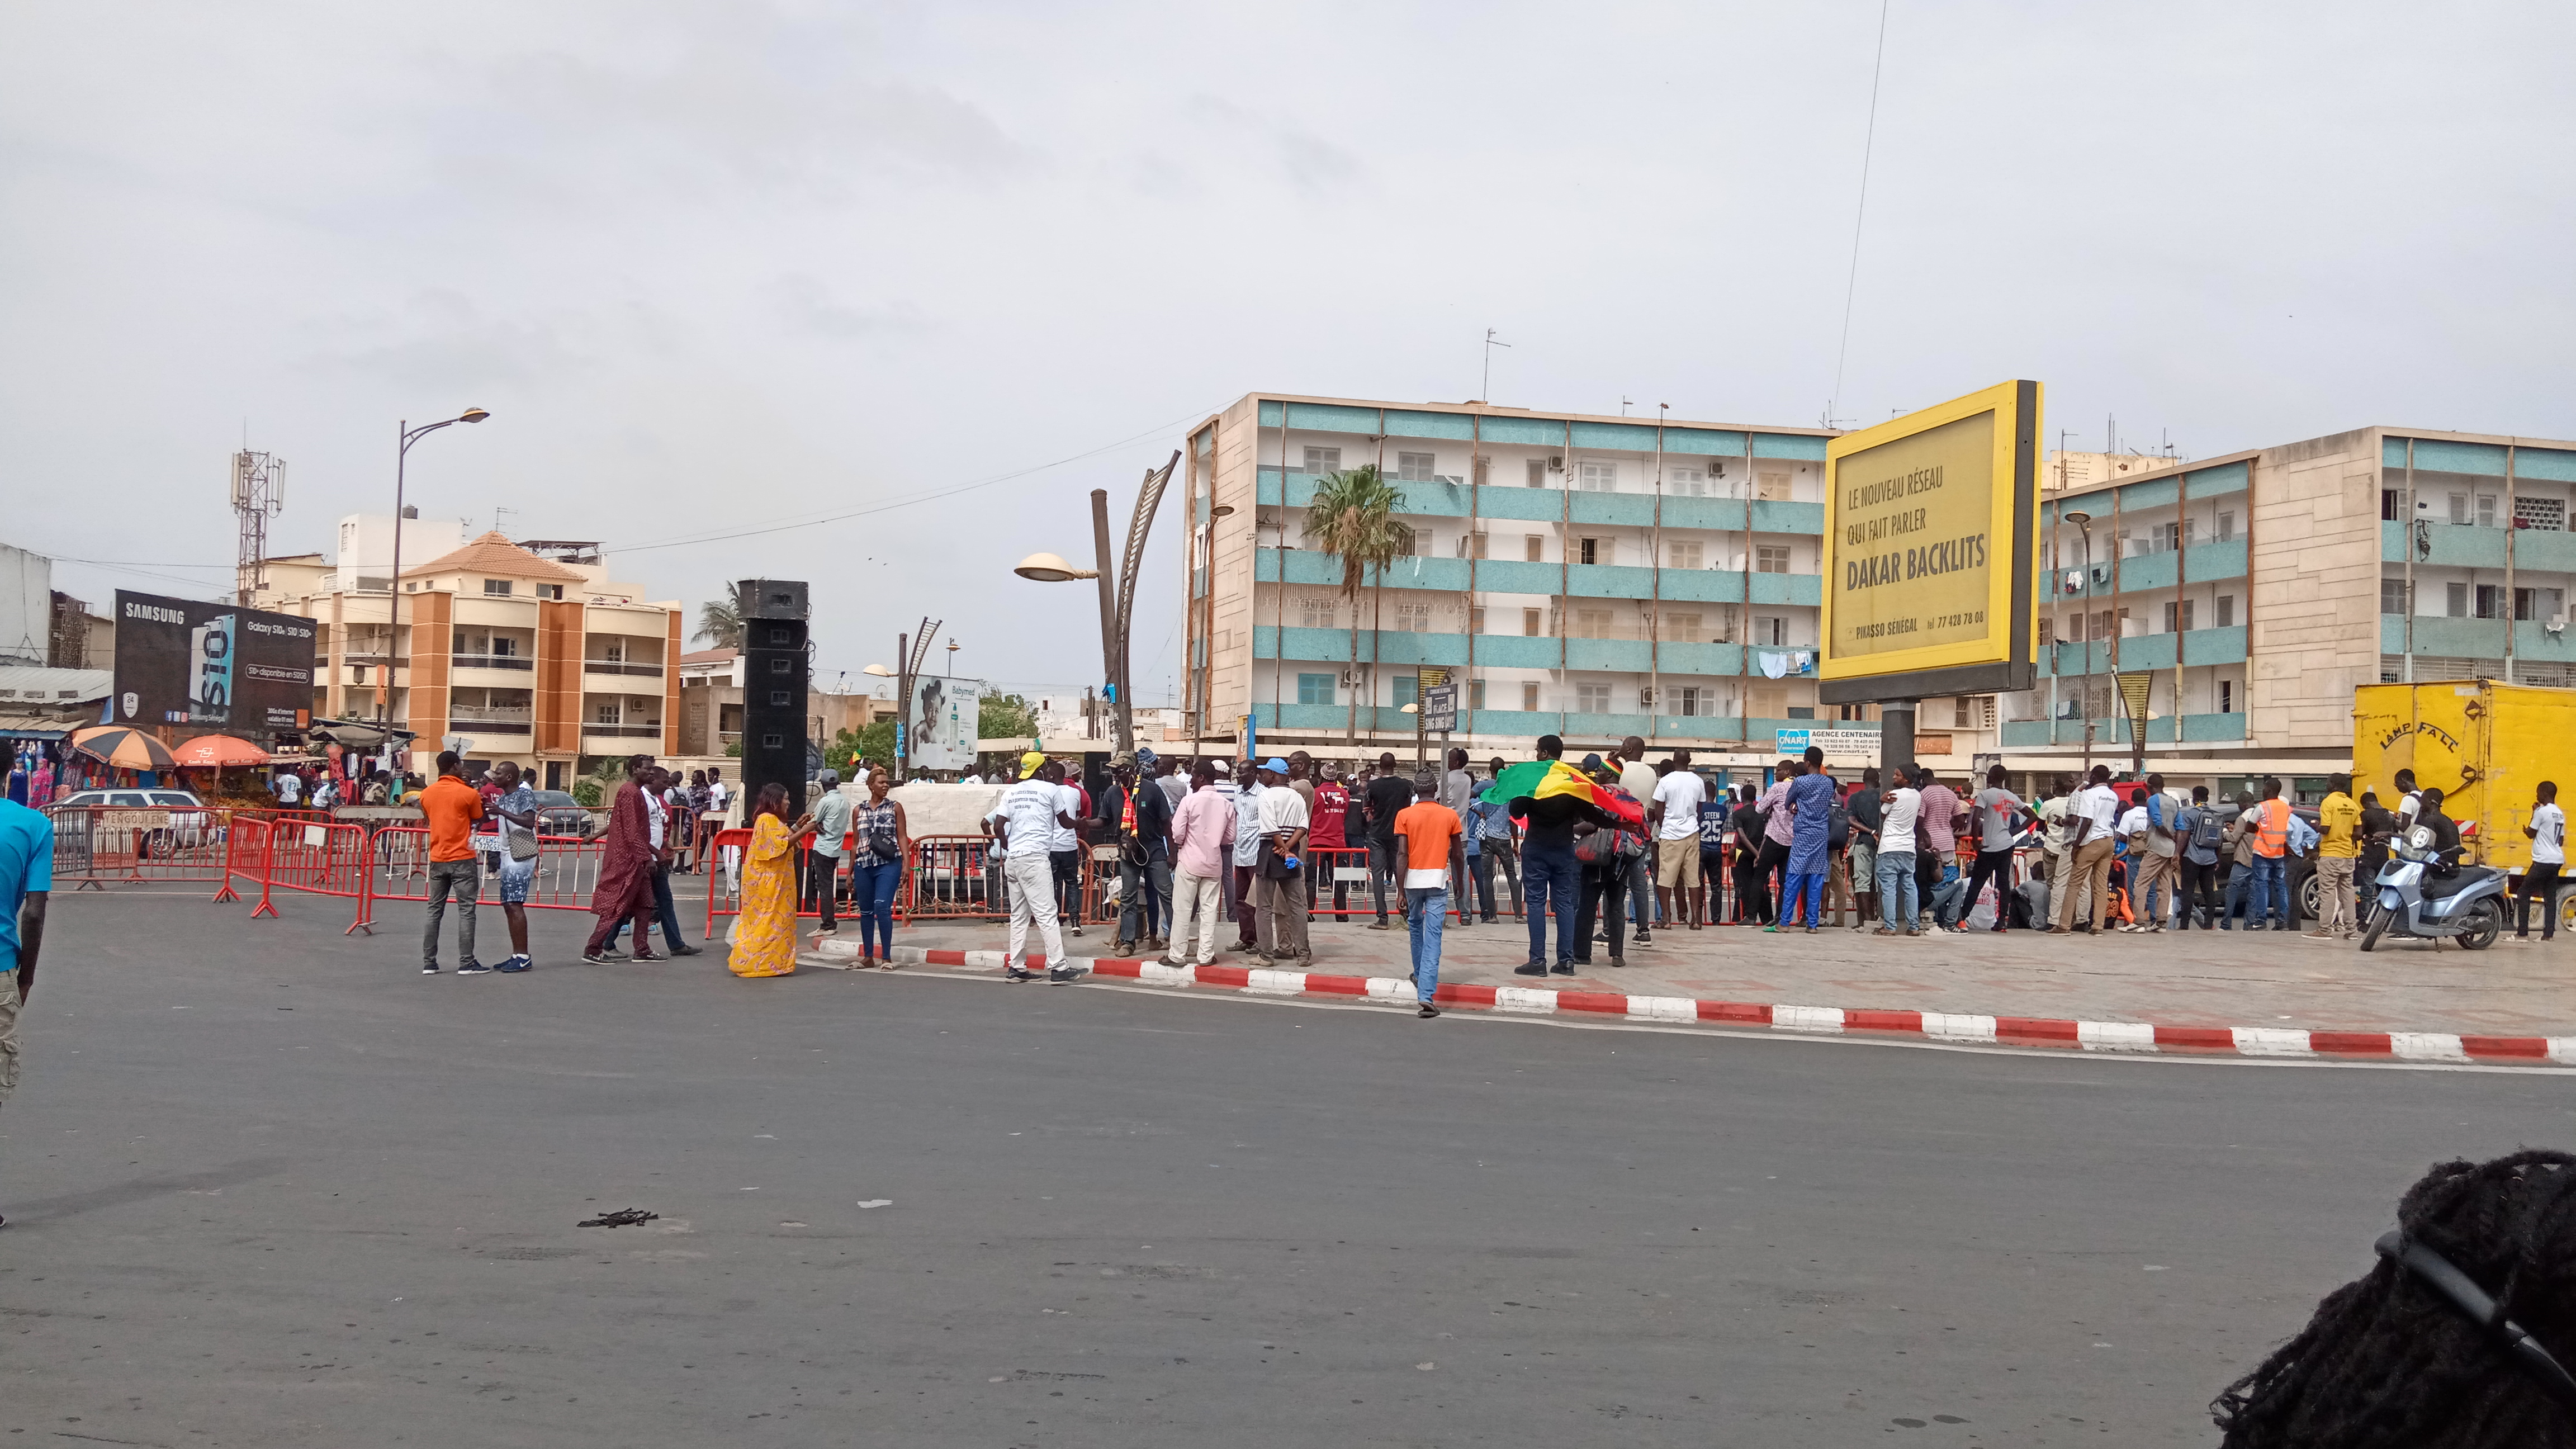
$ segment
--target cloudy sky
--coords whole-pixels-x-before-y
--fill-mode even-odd
[[[653,594],[697,601],[747,574],[813,579],[825,672],[891,659],[894,633],[923,613],[946,618],[959,672],[1030,685],[1089,678],[1097,633],[1088,592],[1013,578],[1027,551],[1087,549],[1087,490],[1109,486],[1118,512],[1195,419],[1255,388],[1445,402],[1474,397],[1483,329],[1500,329],[1491,395],[1516,405],[1739,422],[1873,421],[2014,375],[2048,383],[2052,429],[2203,456],[2376,422],[2576,438],[2569,386],[2576,93],[2563,77],[2576,11],[2562,5],[1892,3],[1845,360],[1843,337],[1879,3],[1548,6],[678,3],[129,5],[12,0],[0,22],[0,539],[64,558],[57,584],[101,601],[117,586],[207,596],[226,586],[234,544],[223,470],[242,438],[291,462],[276,550],[324,549],[339,515],[390,509],[395,422],[492,409],[414,450],[413,501],[524,537],[603,538]],[[1155,551],[1137,632],[1139,693],[1168,698],[1178,650],[1177,540]]]

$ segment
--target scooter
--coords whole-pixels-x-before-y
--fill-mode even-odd
[[[2479,866],[2461,866],[2448,875],[2435,874],[2439,854],[2432,849],[2433,831],[2419,825],[2391,845],[2390,855],[2374,882],[2374,907],[2359,943],[2361,951],[2370,952],[2384,935],[2432,940],[2455,939],[2465,949],[2484,950],[2498,938],[2505,919],[2505,900],[2510,881],[2505,871]]]

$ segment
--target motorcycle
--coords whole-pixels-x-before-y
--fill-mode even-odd
[[[2446,875],[2435,873],[2446,853],[2432,850],[2433,831],[2419,825],[2391,844],[2390,855],[2374,881],[2374,907],[2359,943],[2361,951],[2371,951],[2384,934],[2430,940],[2455,939],[2464,949],[2483,950],[2496,940],[2505,921],[2505,900],[2511,880],[2504,871],[2480,866],[2460,866]]]

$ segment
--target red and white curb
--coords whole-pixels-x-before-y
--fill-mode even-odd
[[[2576,1038],[2405,1032],[2350,1032],[2271,1027],[2207,1027],[1739,1002],[1445,982],[1436,988],[1435,1003],[1530,1015],[1579,1014],[1644,1022],[1753,1027],[1810,1035],[1866,1033],[1911,1036],[1944,1043],[2074,1049],[2093,1052],[2226,1054],[2266,1058],[2377,1059],[2413,1062],[2576,1066]],[[1076,958],[1066,963],[1092,976],[1171,988],[1212,987],[1270,996],[1302,996],[1414,1006],[1419,996],[1411,979],[1327,974],[1220,965],[1175,967],[1157,959]],[[1005,953],[893,947],[895,961],[971,970],[999,970]],[[826,941],[819,947],[836,967],[857,954],[857,942]],[[1034,970],[1045,964],[1033,955],[1026,963]]]

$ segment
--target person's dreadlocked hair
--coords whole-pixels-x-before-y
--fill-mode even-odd
[[[2303,1331],[2215,1399],[2211,1409],[2227,1449],[2569,1449],[2576,1444],[2576,1419],[2448,1300],[2395,1262],[2381,1258],[2369,1274],[2328,1294]],[[2397,1218],[2406,1235],[2450,1259],[2563,1364],[2576,1365],[2576,1155],[2526,1150],[2485,1164],[2455,1161],[2437,1165],[2403,1196]]]

